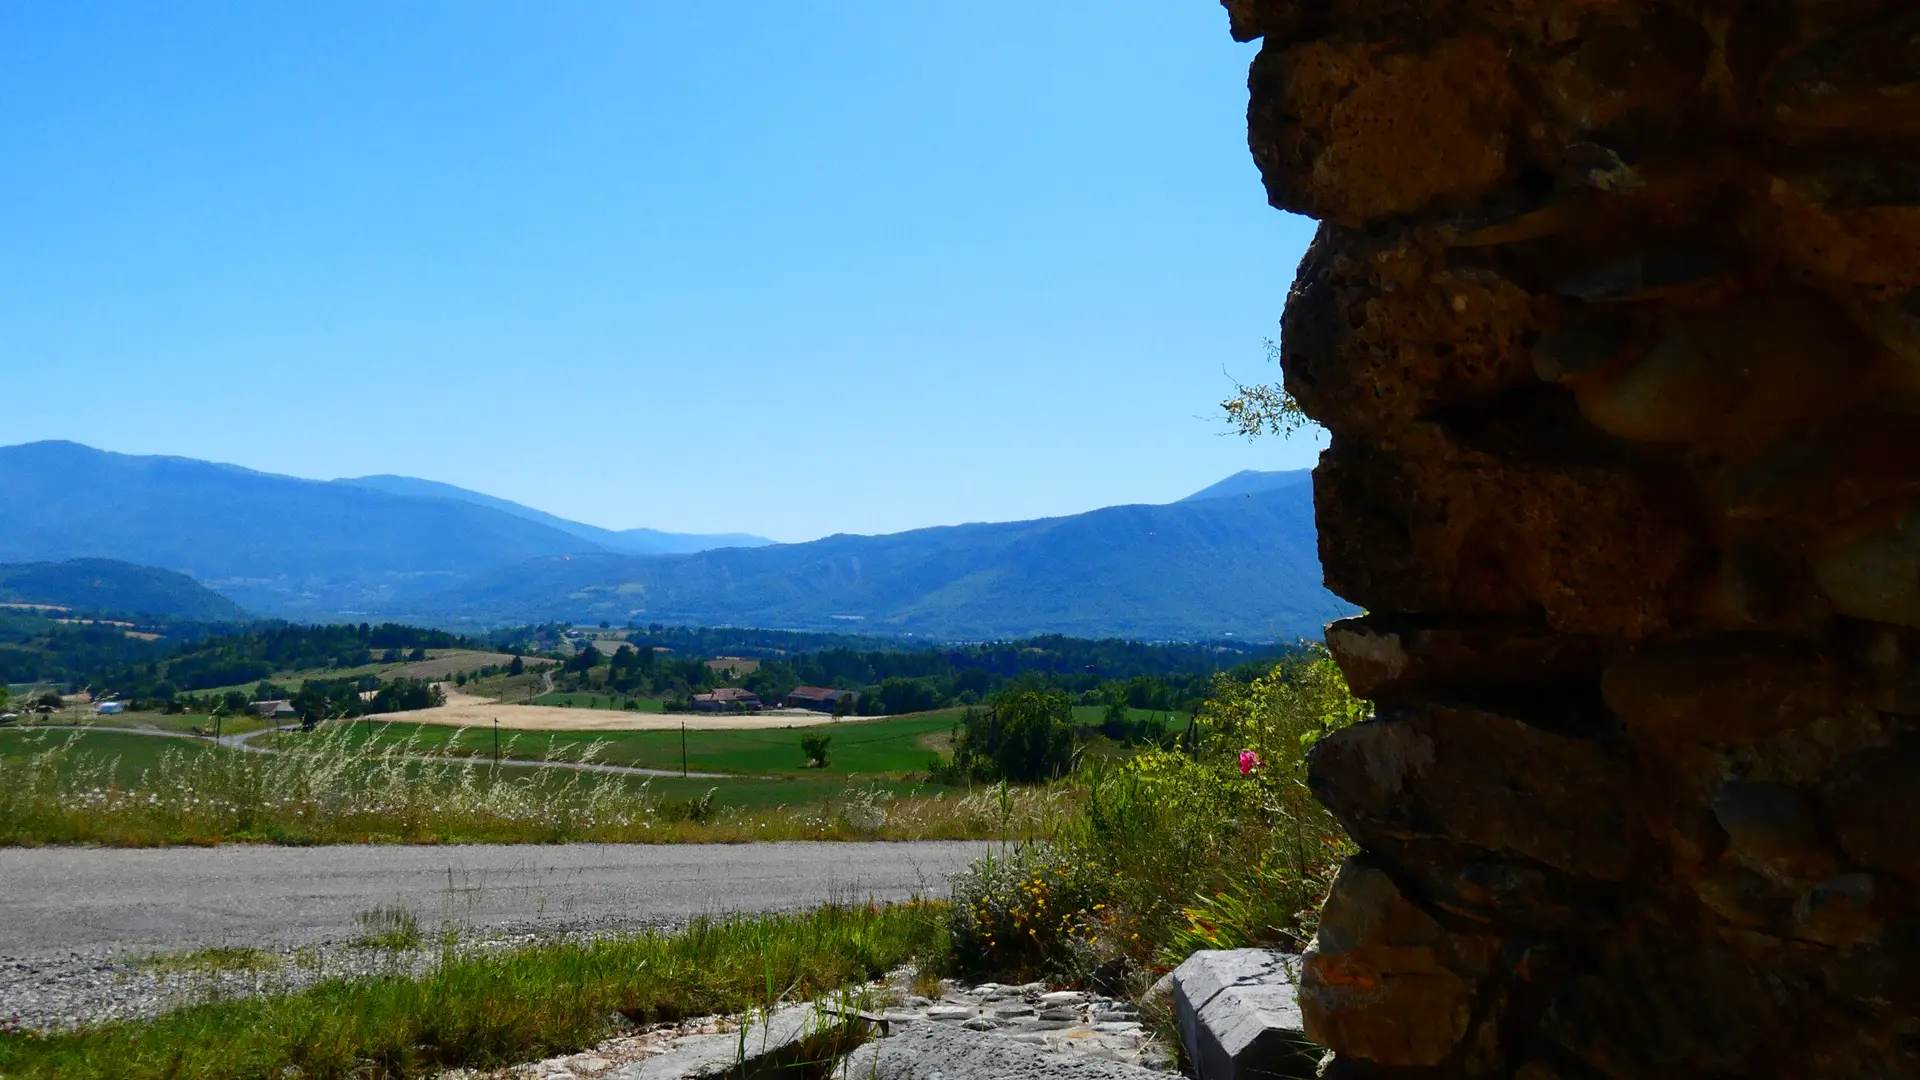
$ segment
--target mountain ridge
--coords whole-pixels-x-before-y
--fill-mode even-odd
[[[409,619],[464,626],[557,618],[827,629],[961,639],[1046,633],[1174,639],[1232,636],[1288,639],[1317,636],[1324,621],[1353,610],[1321,587],[1307,472],[1239,473],[1172,504],[1122,506],[1029,521],[942,526],[874,536],[840,534],[801,544],[711,548],[693,553],[639,554],[544,523],[565,519],[448,485],[402,477],[307,480],[186,458],[113,454],[69,442],[0,447],[0,506],[18,508],[0,534],[0,563],[103,558],[187,574],[247,610],[295,621]]]
[[[393,474],[376,474],[367,476],[337,479],[333,483],[362,487],[398,495],[449,499],[487,507],[546,525],[608,549],[629,554],[688,554],[717,547],[747,547],[772,545],[773,540],[745,533],[709,534],[676,533],[646,528],[615,530],[574,521],[509,500],[437,481]]]
[[[458,623],[491,612],[511,619],[541,612],[578,621],[676,622],[849,630],[955,638],[1020,636],[1044,633],[1160,639],[1231,636],[1316,637],[1324,623],[1354,610],[1320,586],[1310,498],[1298,485],[1241,499],[1111,507],[1080,514],[1018,522],[941,526],[871,537],[840,534],[807,543],[643,559],[609,554],[536,560],[477,577],[422,601],[421,614]]]

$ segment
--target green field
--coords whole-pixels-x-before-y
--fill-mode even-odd
[[[895,718],[848,720],[813,727],[746,730],[690,730],[685,733],[686,766],[690,771],[785,777],[798,781],[830,778],[838,786],[850,778],[902,778],[924,773],[937,754],[935,740],[948,734],[960,714],[956,709]],[[576,760],[595,747],[593,760],[603,763],[673,770],[682,766],[682,734],[679,730],[619,732],[501,732],[501,752],[504,758]],[[493,756],[495,733],[490,729],[457,729],[441,725],[383,724],[376,720],[354,722],[356,744],[369,738],[383,744],[412,740],[420,753]],[[816,732],[832,737],[827,769],[809,769],[800,747],[801,735]]]
[[[200,740],[167,738],[102,731],[81,732],[61,731],[35,731],[30,728],[0,727],[0,765],[25,759],[55,748],[71,746],[77,753],[62,756],[59,762],[60,772],[71,776],[103,762],[112,763],[107,777],[120,784],[130,783],[158,763],[161,756],[169,750],[195,756],[232,753]]]

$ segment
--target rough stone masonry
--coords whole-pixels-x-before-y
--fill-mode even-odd
[[[1920,2],[1893,0],[1226,0],[1236,38],[1264,40],[1250,75],[1249,140],[1273,205],[1321,220],[1285,306],[1281,350],[1287,388],[1333,435],[1314,475],[1326,583],[1369,613],[1331,627],[1328,645],[1379,717],[1324,741],[1311,760],[1312,786],[1364,850],[1339,873],[1301,981],[1308,1032],[1338,1053],[1331,1076],[1582,1078],[1920,1077]]]

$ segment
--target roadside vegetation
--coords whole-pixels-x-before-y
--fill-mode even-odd
[[[1245,684],[1221,677],[1188,732],[1174,745],[1149,750],[1120,763],[1095,763],[1079,771],[1076,811],[1055,830],[1049,842],[1020,843],[980,863],[954,883],[950,925],[954,960],[959,969],[1002,978],[1042,977],[1066,983],[1085,982],[1096,970],[1132,972],[1141,985],[1199,949],[1262,945],[1297,950],[1312,936],[1317,909],[1341,860],[1353,850],[1339,826],[1306,788],[1305,757],[1313,744],[1331,732],[1366,717],[1369,706],[1353,697],[1330,657],[1310,653]]]
[[[290,1076],[316,1080],[418,1078],[456,1067],[498,1067],[589,1047],[614,1032],[614,1017],[637,1023],[746,1011],[830,994],[912,961],[936,969],[945,963],[944,907],[918,903],[881,907],[831,906],[804,914],[697,920],[682,930],[582,943],[547,944],[499,954],[462,954],[450,948],[425,976],[326,983],[292,994],[201,1005],[147,1021],[109,1024],[67,1034],[0,1033],[0,1075],[12,1080],[140,1080],[185,1077],[213,1080]]]

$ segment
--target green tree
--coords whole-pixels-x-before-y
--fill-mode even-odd
[[[1072,769],[1075,744],[1071,697],[1059,689],[1018,689],[1006,692],[985,709],[969,709],[955,751],[954,766],[981,779],[1029,782],[1058,778]]]
[[[509,676],[518,676],[523,674],[525,669],[524,660],[518,655],[514,655],[507,669]]]
[[[801,736],[800,745],[809,767],[816,768],[824,768],[828,765],[831,736],[823,733],[809,732]]]

